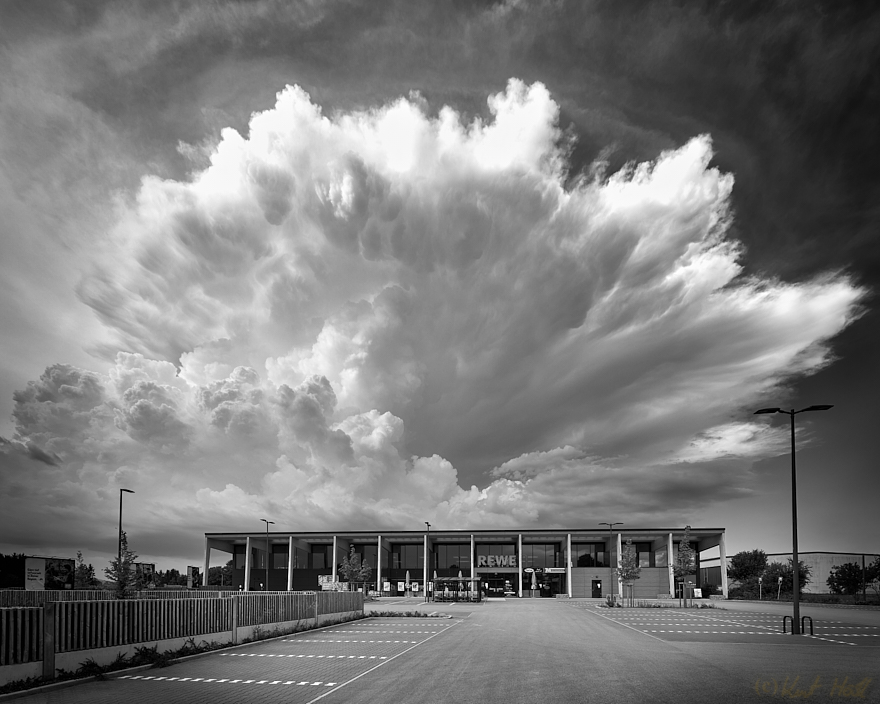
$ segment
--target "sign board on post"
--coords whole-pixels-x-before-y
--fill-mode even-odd
[[[693,590],[693,594],[694,598],[702,598],[702,589],[700,588],[694,588]]]

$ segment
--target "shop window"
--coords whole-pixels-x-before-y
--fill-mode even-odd
[[[313,569],[327,569],[332,567],[332,545],[312,545],[310,552],[311,563],[310,567]]]
[[[560,561],[559,544],[523,544],[522,566],[525,568],[531,567],[535,568],[558,567]]]
[[[572,543],[572,560],[573,566],[580,567],[602,567],[606,566],[604,543]]]
[[[391,562],[392,569],[422,569],[424,566],[424,546],[421,544],[398,544],[392,545]]]
[[[273,548],[271,569],[282,569],[286,570],[288,568],[289,560],[289,554],[285,546],[276,546],[284,548],[283,551]]]
[[[656,567],[668,567],[667,554],[667,548],[668,547],[664,546],[657,549],[654,554],[655,564]]]
[[[461,570],[467,573],[470,569],[470,544],[436,544],[434,547],[434,569],[442,569]]]

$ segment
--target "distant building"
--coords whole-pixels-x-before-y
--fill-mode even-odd
[[[825,594],[830,593],[827,583],[827,579],[830,575],[833,567],[848,563],[854,563],[858,565],[867,567],[877,558],[879,554],[834,552],[823,552],[799,552],[799,561],[809,567],[811,571],[810,578],[803,591],[804,593]],[[721,569],[717,557],[703,561],[701,568],[701,581],[711,583],[719,583]],[[768,563],[777,562],[787,565],[792,556],[791,552],[785,553],[771,553],[767,554]]]
[[[621,593],[618,581],[612,582],[611,565],[616,565],[622,546],[631,539],[642,568],[640,578],[634,582],[634,597],[649,598],[676,593],[672,568],[685,528],[632,528],[612,532],[601,529],[563,530],[452,530],[367,532],[287,532],[263,533],[206,533],[204,575],[209,573],[212,549],[224,552],[233,558],[232,585],[247,590],[317,590],[339,580],[339,565],[352,548],[372,569],[371,579],[362,587],[391,595],[407,592],[424,595],[426,584],[438,580],[458,580],[464,591],[478,590],[484,595],[599,597]],[[697,552],[696,585],[711,583],[727,594],[726,569],[716,582],[700,582],[700,552],[718,549],[720,564],[726,565],[724,528],[691,529],[691,543]],[[230,559],[224,555],[222,565]]]

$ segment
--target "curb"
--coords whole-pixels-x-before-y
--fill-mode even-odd
[[[294,633],[281,635],[250,642],[226,646],[207,651],[172,659],[168,666],[230,650],[305,634],[334,627],[343,624],[364,619],[354,619]],[[46,693],[82,684],[98,681],[98,676],[87,677],[55,682],[40,686],[9,693],[0,694],[0,702]],[[128,668],[105,673],[103,679],[107,680],[149,669],[164,669],[154,667],[152,663]],[[364,618],[372,618],[365,615]]]

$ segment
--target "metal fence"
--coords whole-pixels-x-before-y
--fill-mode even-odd
[[[0,609],[0,666],[41,660],[43,656],[43,607],[17,607]]]
[[[0,607],[14,607],[41,606],[48,602],[71,601],[114,600],[115,596],[113,592],[102,590],[40,590],[36,591],[16,590],[0,590]]]
[[[340,592],[274,593],[230,592],[225,595],[214,592],[214,598],[99,599],[80,601],[45,601],[43,606],[0,608],[0,666],[43,660],[44,623],[54,635],[51,654],[207,635],[236,630],[240,627],[276,624],[291,621],[314,619],[324,615],[363,611],[363,594]]]

